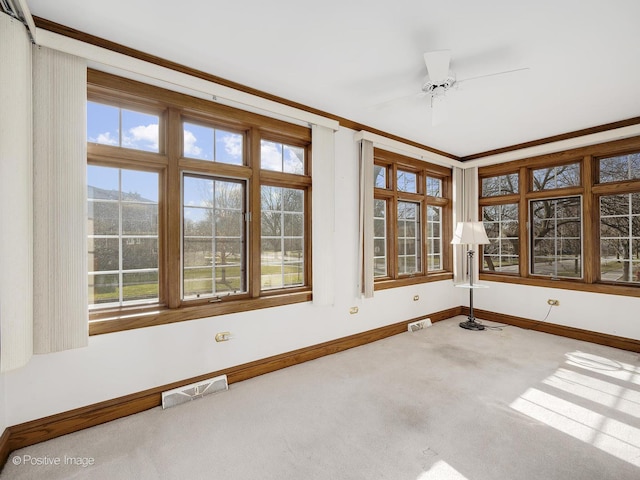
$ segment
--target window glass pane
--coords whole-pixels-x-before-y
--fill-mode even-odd
[[[428,257],[427,270],[430,271],[442,270],[442,238],[441,234],[442,230],[442,207],[436,206],[427,206],[427,255]]]
[[[482,212],[483,221],[490,243],[489,245],[483,245],[483,271],[519,274],[519,237],[518,204],[509,204],[483,207]]]
[[[214,158],[214,130],[215,129],[185,122],[183,124],[183,154],[185,157],[212,161]]]
[[[301,147],[291,146],[276,142],[261,140],[261,168],[263,169],[296,174],[304,174],[305,168],[305,149]]]
[[[397,230],[398,252],[398,275],[419,273],[422,269],[421,260],[421,233],[420,210],[420,204],[412,202],[399,201],[397,209]]]
[[[159,295],[158,269],[152,271],[123,273],[123,303],[146,300],[152,301],[157,299]]]
[[[578,186],[581,184],[580,173],[580,164],[575,163],[573,164],[565,165],[533,170],[533,187],[534,191],[546,190],[574,186]]]
[[[404,192],[417,193],[417,177],[416,173],[399,170],[397,172],[397,189]]]
[[[183,297],[187,299],[205,296],[246,292],[245,211],[245,183],[240,181],[185,175],[183,181]]]
[[[547,275],[553,278],[558,277],[582,278],[582,241],[581,206],[580,197],[561,198],[531,201],[532,235],[533,248],[531,269],[533,274],[540,275]]]
[[[640,179],[640,152],[631,154],[607,158],[600,159],[599,165],[600,169],[600,176],[599,181],[602,183],[635,179]]]
[[[640,212],[633,207],[640,202],[640,193],[631,193],[629,194],[609,195],[600,197],[600,260],[601,280],[610,282],[633,283],[640,283],[640,252],[638,248],[640,244]]]
[[[87,103],[87,138],[88,142],[101,144],[105,145],[120,146],[120,115],[118,107],[111,106],[89,101]]]
[[[378,188],[385,189],[387,188],[387,182],[386,180],[387,170],[386,166],[374,165],[374,188]]]
[[[215,161],[217,162],[236,165],[244,165],[243,144],[243,135],[222,130],[216,128],[215,133]]]
[[[87,169],[88,195],[88,245],[89,307],[107,304],[121,305],[158,300],[158,173],[153,173],[89,165]]]
[[[140,150],[155,152],[159,152],[159,117],[157,116],[125,109],[121,109],[122,135],[122,147]]]
[[[87,106],[87,138],[88,142],[154,152],[159,152],[159,116],[88,101]]]
[[[298,147],[283,145],[283,170],[285,173],[304,174],[304,148]]]
[[[383,277],[387,276],[387,202],[384,200],[378,199],[374,199],[374,277]]]
[[[497,196],[518,193],[519,189],[518,176],[517,172],[512,174],[507,174],[498,176],[483,178],[481,182],[482,191],[481,196],[486,197]]]
[[[438,178],[430,177],[426,176],[426,194],[429,196],[438,197],[442,197],[442,180]]]
[[[183,135],[183,154],[185,157],[218,162],[228,164],[241,165],[244,163],[243,156],[243,135],[209,127],[184,122]]]
[[[304,261],[305,257],[304,216],[304,190],[270,186],[261,186],[261,288],[264,290],[305,285]]]

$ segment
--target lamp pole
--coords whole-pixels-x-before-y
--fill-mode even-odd
[[[484,330],[485,328],[483,325],[476,322],[473,309],[473,294],[474,286],[473,282],[474,272],[473,267],[474,261],[473,263],[474,252],[472,248],[467,251],[467,255],[469,278],[469,311],[468,320],[459,324],[463,328],[471,330]]]

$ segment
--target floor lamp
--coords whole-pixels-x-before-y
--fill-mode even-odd
[[[468,288],[470,298],[469,303],[470,307],[468,320],[459,324],[463,328],[470,330],[485,330],[484,326],[476,322],[474,315],[473,304],[473,292],[475,288],[481,288],[481,285],[473,283],[474,279],[474,273],[473,269],[474,263],[473,258],[475,253],[473,249],[474,245],[489,244],[490,242],[488,238],[482,222],[458,222],[451,244],[464,244],[468,245],[467,258],[467,269],[469,277],[469,283],[458,284],[457,287]]]

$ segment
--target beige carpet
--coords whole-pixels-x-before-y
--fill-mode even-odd
[[[406,333],[230,386],[230,390],[166,410],[155,409],[11,453],[0,479],[249,479],[300,480],[329,479],[451,480],[589,479],[640,479],[640,362],[638,354],[512,327],[476,332],[459,329],[460,316],[415,333]],[[48,461],[62,465],[31,465]]]

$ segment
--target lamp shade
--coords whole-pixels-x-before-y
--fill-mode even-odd
[[[485,230],[483,222],[458,222],[451,244],[467,244],[471,245],[488,244],[490,243]]]

